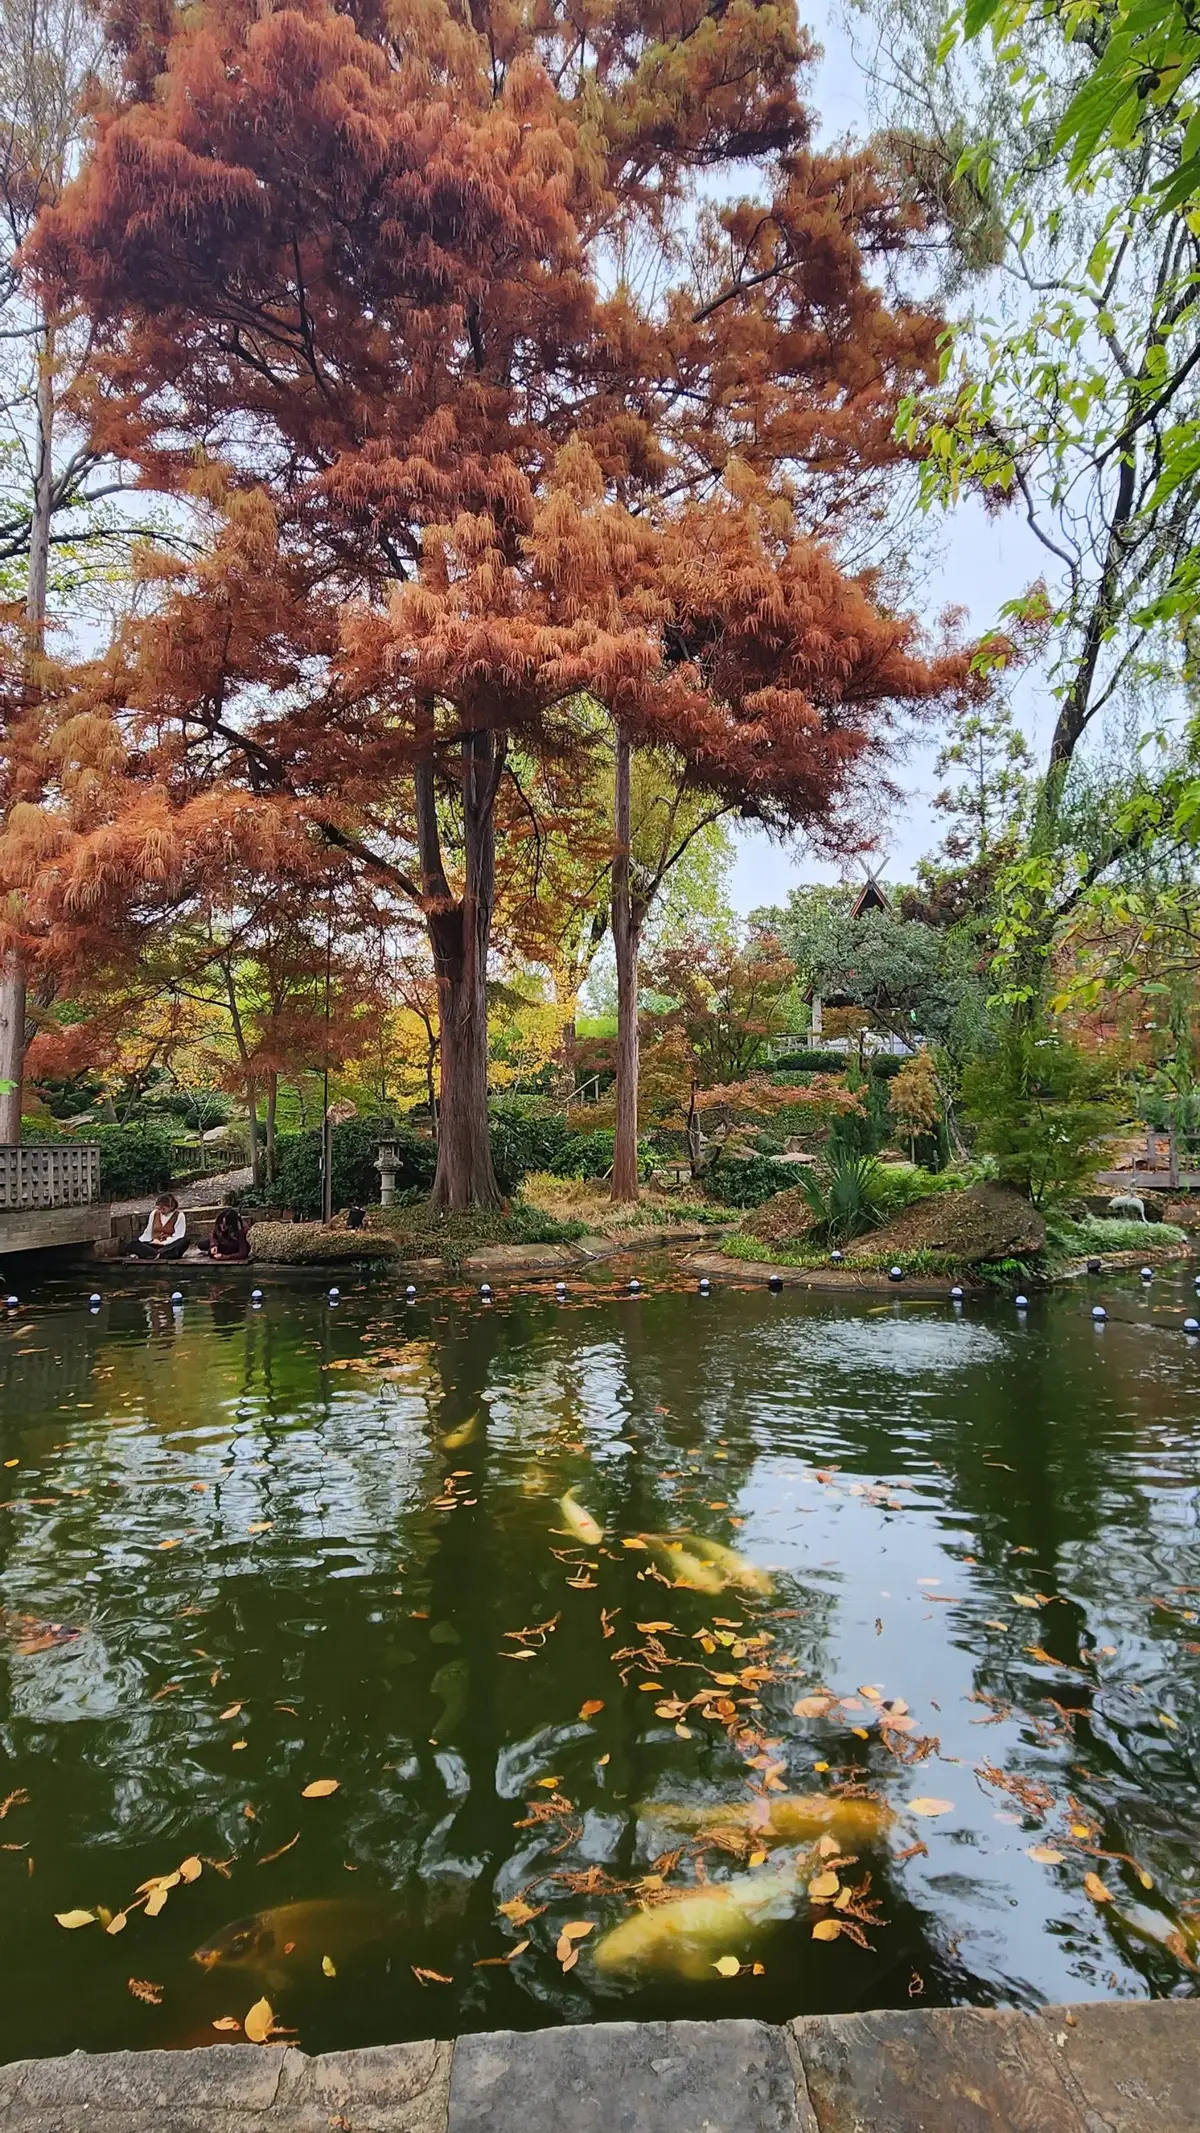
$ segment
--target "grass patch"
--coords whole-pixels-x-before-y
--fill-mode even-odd
[[[637,1204],[617,1204],[610,1199],[607,1186],[602,1180],[561,1178],[547,1173],[535,1173],[526,1179],[526,1189],[552,1218],[578,1223],[575,1235],[587,1233],[613,1237],[677,1225],[690,1226],[728,1223],[731,1213],[726,1207],[699,1197],[686,1199],[651,1186],[642,1186]]]
[[[1188,1242],[1187,1232],[1173,1223],[1149,1222],[1132,1219],[1090,1216],[1077,1220],[1051,1213],[1046,1219],[1047,1239],[1056,1257],[1069,1258],[1099,1253],[1160,1248]]]

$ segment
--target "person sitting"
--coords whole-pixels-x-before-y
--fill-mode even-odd
[[[187,1242],[187,1225],[186,1216],[174,1195],[168,1192],[159,1196],[143,1231],[133,1244],[132,1251],[137,1258],[158,1261],[182,1258]]]
[[[208,1246],[210,1259],[225,1261],[247,1261],[251,1256],[249,1228],[239,1211],[233,1205],[225,1204],[216,1213]]]

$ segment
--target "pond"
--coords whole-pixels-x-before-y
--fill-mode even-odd
[[[1200,1352],[1180,1331],[1192,1273],[1087,1284],[1037,1300],[1025,1316],[1001,1298],[966,1304],[697,1287],[668,1261],[643,1262],[637,1298],[618,1262],[558,1303],[547,1290],[418,1297],[364,1280],[270,1288],[257,1308],[242,1277],[199,1276],[177,1308],[157,1276],[136,1277],[89,1311],[86,1279],[42,1284],[0,1327],[0,2056],[236,2041],[252,2006],[309,2050],[580,2020],[792,2014],[869,2007],[1194,1993],[1200,1956],[1200,1538],[1197,1534]]]

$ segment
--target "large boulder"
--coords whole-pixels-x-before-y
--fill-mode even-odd
[[[962,1265],[1041,1253],[1046,1243],[1045,1222],[1032,1205],[1009,1187],[988,1183],[951,1193],[938,1193],[913,1204],[878,1230],[857,1240],[848,1250],[847,1258],[908,1255],[920,1251],[936,1252]]]

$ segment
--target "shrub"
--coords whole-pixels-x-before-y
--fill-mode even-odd
[[[709,1197],[731,1207],[758,1207],[777,1193],[788,1189],[796,1183],[795,1167],[775,1161],[768,1157],[755,1156],[744,1159],[727,1157],[718,1159],[702,1173],[701,1182]]]
[[[907,1065],[911,1064],[911,1058],[899,1055],[882,1053],[871,1056],[868,1062],[868,1073],[877,1080],[890,1080],[895,1078]]]
[[[995,1158],[997,1179],[1021,1192],[1037,1206],[1062,1200],[1095,1173],[1102,1139],[1116,1124],[1116,1113],[1105,1103],[1106,1081],[1103,1066],[1086,1058],[1066,1041],[1034,1027],[1009,1030],[998,1051],[970,1063],[963,1075],[964,1106],[981,1150]]]
[[[493,1163],[501,1191],[507,1198],[517,1191],[524,1177],[531,1171],[550,1171],[556,1168],[556,1158],[572,1136],[563,1117],[556,1114],[534,1112],[514,1105],[495,1108],[491,1120],[491,1142]]]
[[[366,1205],[379,1199],[380,1177],[374,1163],[379,1143],[386,1133],[396,1143],[397,1155],[396,1192],[428,1193],[432,1185],[437,1158],[434,1143],[404,1130],[391,1132],[384,1120],[358,1117],[336,1123],[332,1130],[332,1196],[334,1211],[355,1204]],[[322,1211],[321,1160],[322,1136],[320,1128],[279,1138],[276,1145],[276,1178],[269,1197],[273,1207],[289,1209],[299,1219],[319,1219]]]
[[[611,1170],[614,1157],[614,1134],[612,1130],[597,1129],[590,1132],[573,1132],[567,1136],[557,1154],[548,1167],[553,1175],[563,1178],[603,1178]]]
[[[848,1056],[839,1051],[830,1049],[797,1050],[780,1055],[771,1063],[775,1071],[814,1073],[844,1073],[848,1063]]]
[[[101,1124],[72,1137],[84,1143],[93,1142],[100,1147],[100,1186],[102,1198],[123,1199],[158,1193],[170,1186],[173,1169],[173,1136],[166,1126],[148,1122],[137,1122],[124,1125]]]

